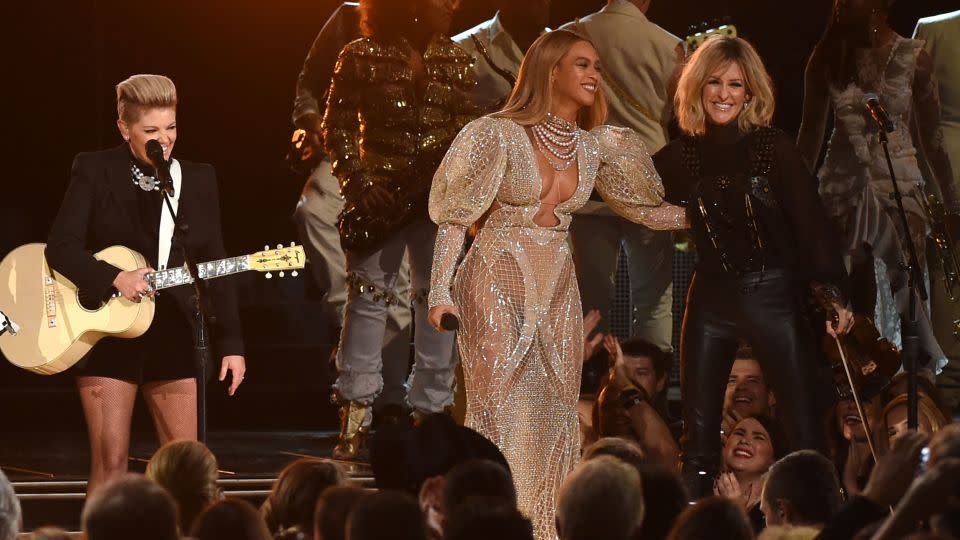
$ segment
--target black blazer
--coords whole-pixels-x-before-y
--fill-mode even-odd
[[[96,260],[92,254],[112,245],[122,245],[140,252],[155,269],[157,253],[143,231],[139,216],[136,189],[131,180],[129,148],[124,144],[108,150],[78,154],[73,163],[70,184],[48,237],[45,255],[50,266],[94,297],[106,297],[120,269],[108,263]],[[181,161],[182,181],[178,210],[180,220],[189,226],[187,250],[199,262],[227,257],[222,241],[217,183],[212,165]],[[235,288],[229,277],[208,282],[208,289],[217,323],[211,334],[222,355],[244,354]],[[180,286],[163,291],[174,297],[186,317],[193,312],[191,300],[193,290],[192,286]],[[170,250],[168,269],[182,265],[184,261],[179,248],[175,244]]]

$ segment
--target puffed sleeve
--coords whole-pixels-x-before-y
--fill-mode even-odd
[[[644,143],[636,132],[628,128],[601,126],[590,130],[599,142],[600,162],[596,180],[596,188],[602,197],[616,213],[629,220],[656,230],[674,230],[688,227],[684,208],[664,202],[664,187]]]
[[[455,138],[434,176],[429,199],[429,213],[431,218],[439,227],[436,237],[428,306],[452,305],[450,291],[457,262],[461,254],[467,229],[481,217],[492,205],[507,166],[498,119],[482,117],[468,124]]]

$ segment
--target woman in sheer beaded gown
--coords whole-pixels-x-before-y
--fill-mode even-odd
[[[438,329],[444,313],[459,317],[458,347],[464,371],[467,400],[466,423],[500,446],[512,468],[521,510],[532,519],[537,539],[554,538],[554,514],[558,486],[579,459],[579,431],[576,411],[583,350],[581,305],[567,237],[572,212],[586,203],[594,187],[619,215],[658,230],[684,228],[687,221],[681,208],[663,204],[663,188],[644,144],[632,130],[600,125],[606,116],[597,53],[588,39],[569,31],[555,31],[542,35],[526,53],[515,87],[503,110],[468,124],[456,138],[435,175],[430,198],[430,217],[439,225],[431,281],[429,321]],[[468,230],[479,229],[469,251],[458,265]]]

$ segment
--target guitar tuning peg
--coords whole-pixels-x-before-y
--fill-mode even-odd
[[[299,275],[297,270],[293,270],[291,273],[292,278],[293,277],[297,277]]]
[[[295,242],[291,241],[290,243],[290,247],[295,247]]]
[[[279,277],[284,277],[285,274],[284,271],[281,271],[278,273]]]
[[[267,279],[271,279],[273,276],[271,272],[267,272],[265,275],[266,280]]]
[[[277,244],[276,249],[282,249],[283,247],[283,245],[281,244]]]
[[[270,249],[269,245],[264,245],[264,250],[268,250]]]

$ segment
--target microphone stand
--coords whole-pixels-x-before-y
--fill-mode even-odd
[[[199,276],[196,262],[190,254],[185,241],[189,231],[189,225],[181,222],[178,212],[173,208],[171,200],[174,189],[169,173],[169,166],[164,160],[161,164],[154,163],[166,207],[173,218],[174,226],[172,245],[178,246],[193,281],[194,293],[194,354],[197,400],[197,435],[200,442],[206,444],[207,440],[206,373],[210,361],[209,332],[204,301],[206,297],[206,284]]]
[[[902,267],[908,272],[908,288],[909,292],[908,311],[905,317],[901,317],[902,364],[908,378],[907,404],[908,410],[907,420],[909,429],[916,431],[918,426],[918,379],[920,344],[918,321],[918,297],[925,302],[928,298],[915,245],[910,237],[909,228],[900,190],[895,177],[894,169],[888,149],[888,135],[882,124],[878,121],[879,141],[883,149],[893,188],[893,198],[895,199],[902,228],[906,235],[904,242],[906,244],[908,260]]]

